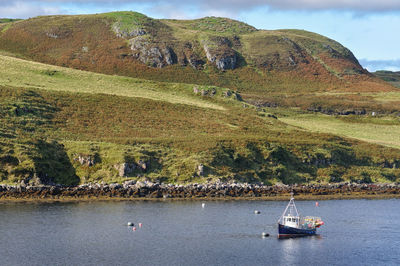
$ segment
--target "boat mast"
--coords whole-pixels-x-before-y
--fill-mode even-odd
[[[285,214],[291,215],[289,216],[299,217],[299,214],[297,210],[296,206],[294,202],[294,194],[292,190],[291,194],[291,198],[285,210],[282,215],[278,221],[278,222],[282,220],[283,216],[288,216]]]

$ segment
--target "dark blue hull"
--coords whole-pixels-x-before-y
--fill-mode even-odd
[[[303,229],[290,227],[279,224],[278,225],[278,231],[279,229],[278,237],[291,237],[304,236],[315,235],[316,233],[316,228],[312,229]]]

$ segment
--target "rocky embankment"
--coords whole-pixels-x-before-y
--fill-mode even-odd
[[[400,184],[360,184],[348,183],[316,185],[280,185],[268,186],[255,184],[239,183],[218,183],[178,185],[128,181],[123,184],[86,184],[74,187],[60,186],[48,186],[44,185],[38,186],[20,186],[0,185],[0,199],[57,199],[118,198],[128,199],[143,198],[236,198],[256,198],[279,199],[288,195],[292,190],[297,198],[323,198],[329,196],[332,198],[342,198],[372,197],[375,196],[380,197],[400,196]]]

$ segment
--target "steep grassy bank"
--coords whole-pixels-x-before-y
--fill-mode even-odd
[[[286,183],[321,182],[349,180],[356,182],[396,181],[399,177],[400,150],[324,134],[312,133],[292,127],[275,118],[266,110],[258,109],[240,101],[240,96],[224,88],[196,85],[159,82],[104,75],[29,62],[2,56],[0,67],[0,178],[4,183],[51,183],[74,184],[89,182],[120,182],[131,179],[148,179],[169,182],[202,182],[218,179],[225,181],[236,180],[243,182]]]

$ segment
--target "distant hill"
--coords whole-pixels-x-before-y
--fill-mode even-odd
[[[395,90],[391,86],[372,75],[362,68],[352,52],[337,42],[321,35],[301,30],[260,30],[244,23],[226,18],[210,17],[193,20],[157,20],[135,12],[114,12],[104,14],[69,16],[43,16],[22,21],[0,24],[0,49],[28,59],[46,63],[109,74],[114,74],[160,81],[188,83],[226,87],[240,91],[244,100],[262,106],[296,106],[305,109],[324,110],[336,108],[341,101],[340,97],[320,94],[317,99],[310,94],[329,91],[334,92],[381,92]],[[369,104],[349,99],[350,105],[345,108],[369,108]]]
[[[373,74],[385,81],[389,83],[398,88],[400,88],[400,71],[396,72],[388,71],[377,71],[373,73]]]
[[[21,19],[14,19],[4,18],[0,18],[0,23],[8,23],[11,22],[18,21]]]

